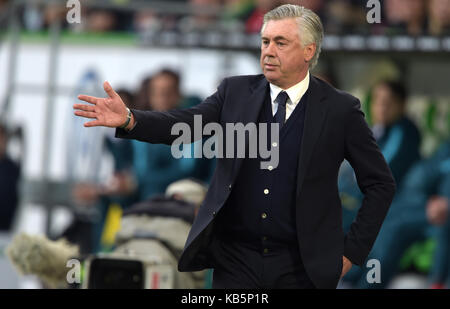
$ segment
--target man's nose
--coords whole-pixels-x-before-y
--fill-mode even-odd
[[[274,57],[276,54],[275,48],[275,44],[274,42],[270,42],[263,51],[265,56],[269,56]]]

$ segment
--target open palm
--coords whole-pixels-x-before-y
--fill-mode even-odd
[[[79,95],[77,98],[91,104],[74,104],[73,108],[75,110],[74,115],[91,119],[95,119],[84,124],[85,127],[103,126],[110,127],[118,127],[124,124],[127,118],[127,112],[126,107],[120,96],[116,93],[108,82],[104,82],[103,87],[108,96],[107,98],[100,98],[84,95]]]

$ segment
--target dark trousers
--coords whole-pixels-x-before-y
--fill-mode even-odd
[[[212,256],[214,260],[213,280],[212,287],[216,289],[230,288],[233,289],[257,289],[261,288],[268,289],[314,289],[315,287],[307,275],[302,262],[298,246],[272,246],[267,250],[244,243],[227,239],[226,240],[215,238],[212,245]]]

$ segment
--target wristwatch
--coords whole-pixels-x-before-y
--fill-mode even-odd
[[[131,112],[129,108],[127,107],[126,106],[127,113],[128,111],[127,118],[127,119],[125,123],[118,128],[125,129],[127,127],[131,120]]]

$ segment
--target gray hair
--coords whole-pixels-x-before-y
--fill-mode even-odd
[[[313,69],[317,63],[321,50],[322,41],[324,36],[323,25],[318,15],[311,10],[299,5],[286,4],[278,7],[270,11],[264,15],[263,25],[260,33],[262,33],[268,21],[273,20],[279,20],[289,18],[295,18],[299,28],[299,37],[304,47],[310,44],[316,44],[316,49],[315,54],[309,64],[309,68]]]

